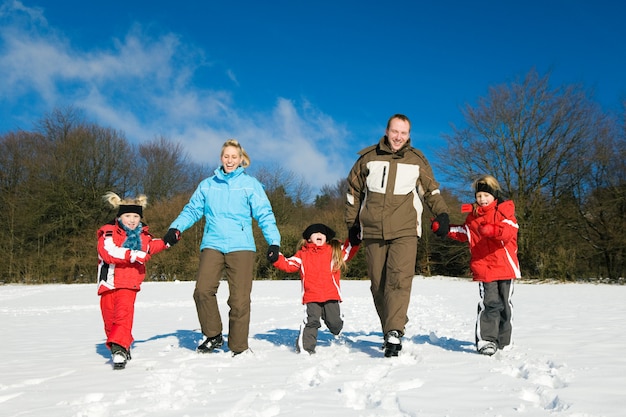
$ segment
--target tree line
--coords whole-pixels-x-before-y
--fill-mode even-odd
[[[474,199],[468,187],[478,174],[490,173],[499,179],[507,195],[515,201],[519,226],[519,257],[524,278],[573,280],[591,278],[618,282],[624,278],[626,242],[626,112],[620,117],[604,113],[581,85],[550,88],[549,75],[541,76],[532,70],[522,80],[492,88],[476,105],[463,108],[465,127],[452,126],[452,133],[445,136],[447,147],[440,152],[437,172],[455,224],[465,220],[459,206]],[[0,250],[4,257],[0,265],[0,282],[59,283],[94,282],[96,274],[96,230],[116,214],[101,201],[107,190],[126,197],[144,193],[150,200],[143,219],[155,236],[162,236],[188,200],[198,183],[215,169],[192,161],[180,145],[160,136],[147,143],[131,144],[122,132],[87,121],[78,108],[65,108],[46,113],[31,131],[8,132],[0,136]],[[265,186],[282,236],[281,250],[288,255],[294,253],[303,229],[312,222],[328,223],[341,239],[347,237],[343,214],[346,185],[344,180],[324,186],[315,197],[305,180],[282,168],[258,169],[252,172]],[[426,227],[417,252],[417,274],[429,275],[468,276],[469,253],[465,244],[437,238]],[[203,221],[185,232],[179,245],[154,257],[148,265],[148,280],[194,280],[196,274]],[[274,269],[265,259],[266,244],[259,229],[254,227],[258,250],[254,274],[260,279],[298,279]],[[344,274],[346,278],[363,279],[368,273],[362,249]],[[432,215],[426,211],[423,220],[428,227]],[[412,142],[419,148],[419,137]]]

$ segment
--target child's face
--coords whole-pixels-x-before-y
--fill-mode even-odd
[[[322,233],[318,232],[311,234],[309,241],[317,245],[317,246],[321,246],[325,244],[326,242],[326,235]]]
[[[125,213],[120,216],[120,221],[121,221],[123,225],[132,230],[133,230],[139,225],[141,218],[139,214],[133,213]]]
[[[479,206],[486,206],[492,203],[495,199],[495,198],[492,194],[485,192],[480,191],[476,193],[476,201]]]
[[[224,148],[221,156],[221,160],[224,172],[228,174],[232,172],[239,167],[242,161],[242,158],[239,151],[240,150],[233,146],[228,146]]]

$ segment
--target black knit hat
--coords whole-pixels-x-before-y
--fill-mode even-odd
[[[323,224],[318,223],[312,224],[305,229],[302,235],[304,239],[308,240],[313,233],[321,233],[325,235],[327,240],[328,241],[332,240],[335,236],[335,232],[329,227]]]
[[[500,194],[498,190],[495,190],[486,183],[484,182],[479,182],[478,184],[477,182],[475,189],[475,193],[481,192],[485,192],[490,194],[496,198],[497,198],[501,195]]]
[[[128,213],[135,213],[139,215],[141,217],[143,217],[142,213],[143,207],[140,205],[124,204],[120,205],[118,210],[117,217],[119,217],[123,214]]]

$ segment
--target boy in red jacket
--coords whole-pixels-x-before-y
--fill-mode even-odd
[[[339,304],[341,300],[340,281],[341,269],[345,268],[346,263],[357,253],[360,242],[357,228],[350,229],[350,236],[343,244],[335,238],[335,233],[330,227],[319,223],[308,226],[303,233],[303,238],[298,245],[300,249],[292,257],[287,258],[280,252],[278,260],[272,264],[277,268],[288,273],[300,272],[303,295],[302,303],[306,305],[307,317],[306,322],[301,326],[296,346],[296,352],[306,351],[310,354],[314,354],[317,341],[318,330],[321,326],[320,318],[324,320],[325,324],[333,335],[338,335],[343,327]]]
[[[477,352],[486,355],[492,355],[499,349],[503,348],[511,343],[512,327],[512,309],[513,279],[521,277],[517,252],[517,237],[519,228],[515,215],[515,207],[513,201],[503,199],[501,188],[497,180],[492,175],[486,175],[477,179],[473,184],[476,200],[471,206],[464,225],[451,225],[447,236],[458,241],[468,242],[471,255],[470,266],[474,281],[478,281],[480,298],[475,335]],[[433,225],[433,231],[437,228],[436,221]]]
[[[130,347],[133,341],[132,332],[135,299],[146,274],[145,264],[152,256],[168,247],[162,239],[156,239],[149,233],[148,226],[141,224],[143,209],[147,204],[147,196],[141,195],[135,199],[122,199],[113,192],[108,192],[103,198],[114,208],[119,208],[116,218],[99,229],[97,233],[98,271],[98,293],[101,297],[100,304],[107,339],[106,346],[111,350],[114,369],[123,369],[130,358]]]

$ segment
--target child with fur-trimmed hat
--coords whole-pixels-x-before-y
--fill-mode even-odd
[[[114,369],[123,369],[130,358],[130,347],[133,342],[132,331],[135,299],[146,274],[145,264],[152,256],[168,247],[163,240],[154,238],[149,232],[148,226],[142,223],[143,211],[147,204],[147,198],[144,194],[132,199],[122,199],[115,193],[109,192],[103,196],[105,201],[118,211],[115,219],[101,227],[97,232],[98,274],[98,291],[106,338],[106,346],[111,350]]]
[[[288,273],[300,272],[302,291],[302,304],[306,305],[306,318],[301,325],[296,345],[296,352],[305,351],[314,355],[317,342],[317,336],[322,319],[330,331],[335,336],[339,334],[343,327],[339,304],[341,300],[340,280],[341,270],[345,269],[346,263],[357,253],[360,243],[357,229],[351,229],[349,238],[342,244],[335,236],[335,232],[329,227],[320,223],[316,223],[307,227],[302,234],[303,239],[298,244],[299,249],[293,256],[286,258],[281,252],[277,261],[272,264],[277,268]]]
[[[464,225],[451,225],[447,236],[453,239],[468,243],[471,256],[470,265],[474,281],[479,282],[479,300],[475,332],[476,351],[485,355],[492,355],[512,343],[512,320],[513,308],[511,300],[513,293],[513,279],[521,277],[517,251],[517,239],[519,227],[515,215],[515,206],[512,200],[505,199],[498,181],[492,175],[484,175],[474,181],[473,188],[475,195],[475,203],[464,205],[462,212],[468,212]],[[433,222],[433,232],[437,227],[437,222]]]

